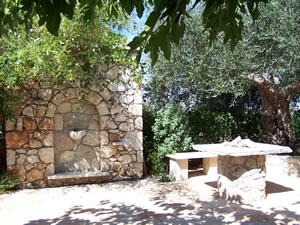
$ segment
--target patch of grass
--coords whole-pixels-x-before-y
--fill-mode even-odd
[[[0,173],[0,193],[2,193],[11,190],[15,189],[18,184],[18,179],[17,175],[11,174],[6,171],[4,171]]]

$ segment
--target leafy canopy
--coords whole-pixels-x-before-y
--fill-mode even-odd
[[[219,33],[224,33],[224,42],[230,41],[231,48],[234,48],[238,42],[242,39],[242,32],[244,25],[243,18],[248,11],[255,21],[259,15],[259,3],[269,1],[267,0],[236,0],[232,1],[216,0],[208,0],[204,1],[198,0],[158,0],[91,0],[13,0],[9,1],[5,0],[0,0],[0,33],[7,33],[8,29],[15,29],[18,24],[24,24],[29,28],[32,26],[34,18],[38,18],[39,27],[45,24],[48,31],[56,36],[62,19],[62,14],[72,20],[77,4],[80,9],[80,18],[87,22],[93,21],[96,13],[96,9],[105,9],[106,19],[114,19],[118,20],[120,15],[124,13],[130,16],[135,8],[139,17],[142,17],[147,7],[152,10],[151,14],[147,17],[145,30],[129,44],[132,51],[139,49],[137,59],[140,59],[142,52],[150,53],[153,65],[157,61],[159,52],[162,51],[165,57],[169,60],[171,53],[171,43],[178,43],[182,37],[185,29],[185,18],[189,17],[189,12],[203,2],[205,8],[202,14],[205,30],[209,31],[209,37],[210,41],[216,40]]]

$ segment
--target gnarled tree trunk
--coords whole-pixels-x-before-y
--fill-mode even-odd
[[[264,122],[265,130],[267,137],[267,143],[289,146],[295,150],[295,142],[296,140],[293,134],[291,126],[291,118],[289,108],[290,102],[300,89],[300,84],[298,83],[292,85],[284,88],[280,88],[279,81],[275,81],[267,74],[262,75],[264,76],[251,75],[250,78],[253,82],[254,86],[259,90],[261,97],[263,106],[264,116]]]

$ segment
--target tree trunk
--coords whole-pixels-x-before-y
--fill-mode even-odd
[[[289,111],[290,100],[287,96],[274,92],[268,88],[264,88],[260,87],[259,89],[262,101],[264,113],[264,119],[265,131],[267,136],[267,140],[269,143],[289,146],[293,148],[295,143],[295,138],[292,132],[291,125],[291,117]]]

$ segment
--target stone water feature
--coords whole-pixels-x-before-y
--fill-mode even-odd
[[[46,82],[33,82],[17,91],[21,102],[16,108],[16,119],[6,120],[6,142],[8,170],[18,173],[21,186],[39,186],[60,185],[74,183],[96,182],[141,177],[143,173],[143,142],[142,97],[141,86],[128,74],[122,72],[118,82],[112,82],[107,86],[95,85],[86,90],[75,82],[73,87],[53,86]],[[119,68],[115,66],[107,73],[116,78],[120,72]]]

